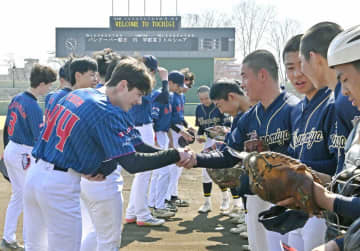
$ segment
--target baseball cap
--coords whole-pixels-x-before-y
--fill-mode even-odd
[[[158,61],[156,57],[151,55],[145,55],[143,56],[144,62],[144,64],[152,71],[156,72],[158,69]]]
[[[173,82],[179,85],[179,86],[183,88],[187,88],[187,87],[184,83],[185,77],[183,76],[185,75],[178,71],[171,71],[168,76],[168,80]]]

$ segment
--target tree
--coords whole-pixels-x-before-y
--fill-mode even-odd
[[[275,21],[271,24],[271,28],[268,41],[268,44],[273,50],[279,66],[279,81],[284,84],[286,81],[286,76],[283,63],[282,56],[282,52],[285,45],[288,40],[293,36],[300,33],[301,28],[299,22],[295,20],[291,19],[286,19],[281,21]]]
[[[237,56],[242,58],[251,52],[259,48],[264,42],[265,35],[270,26],[274,22],[276,13],[274,7],[270,5],[261,5],[257,4],[254,0],[241,0],[239,4],[234,7],[233,12],[232,19],[232,23],[236,28],[236,32],[237,50],[239,54]]]
[[[204,10],[201,14],[185,14],[182,20],[184,28],[185,27],[227,27],[232,25],[231,19],[229,19],[225,13],[221,13],[215,10],[209,9],[208,10]]]

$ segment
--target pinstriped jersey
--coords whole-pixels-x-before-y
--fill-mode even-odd
[[[359,120],[360,116],[360,111],[355,108],[348,99],[348,97],[344,96],[341,92],[341,83],[339,82],[334,90],[335,100],[336,123],[335,125],[336,129],[336,134],[333,138],[333,142],[332,144],[338,148],[338,168],[337,172],[340,172],[343,168],[344,161],[345,155],[344,149],[346,142],[347,137],[353,128],[355,123]]]
[[[218,125],[230,126],[231,125],[229,117],[220,112],[220,111],[213,102],[212,104],[208,107],[202,104],[201,104],[196,107],[195,116],[196,116],[195,125],[199,127],[198,131],[198,135],[202,135],[205,133],[204,129]]]
[[[142,97],[142,101],[141,105],[134,105],[129,111],[129,115],[130,113],[136,126],[140,126],[144,124],[148,124],[153,122],[152,119],[151,115],[152,109],[152,101],[151,94]]]
[[[43,114],[42,110],[39,105],[35,96],[30,93],[25,91],[15,96],[12,100],[8,107],[8,110],[5,125],[7,129],[8,139],[16,143],[30,146],[34,146],[35,143],[39,136],[40,132],[43,122]]]
[[[67,87],[50,93],[46,96],[45,101],[45,121],[47,120],[48,112],[50,107],[53,103],[57,103],[61,98],[65,96],[70,92],[72,91],[72,89]]]
[[[111,104],[107,96],[94,89],[88,88],[73,91],[63,98],[57,103],[52,104],[49,110],[47,123],[41,133],[39,141],[36,144],[32,152],[35,158],[39,158],[63,168],[71,168],[80,173],[87,174],[91,174],[95,172],[103,161],[129,154],[135,152],[134,144],[138,144],[142,143],[138,132],[130,121],[130,117],[128,113]]]
[[[229,145],[230,141],[231,134],[235,129],[239,120],[244,113],[243,112],[239,112],[233,119],[231,126],[231,128],[230,132],[226,134],[224,142]]]
[[[171,124],[183,124],[184,118],[184,95],[173,92],[172,109],[172,113]]]
[[[162,131],[167,132],[169,129],[171,125],[172,111],[172,103],[173,95],[174,94],[170,93],[169,97],[169,101],[168,104],[163,104],[159,102],[155,101],[153,102],[152,107],[152,112],[151,114],[153,119],[154,125],[154,130],[155,132]],[[159,90],[155,90],[152,94],[152,99],[156,101],[156,97],[162,92]]]
[[[293,110],[291,114],[292,128],[292,137],[289,149],[289,155],[299,160],[317,171],[331,175],[335,174],[337,163],[337,149],[332,144],[332,137],[334,136],[335,110],[334,98],[330,89],[326,87],[319,90],[310,101],[305,97]]]
[[[278,152],[286,154],[290,140],[291,132],[291,123],[290,116],[292,110],[299,101],[298,98],[283,91],[266,110],[260,102],[254,106],[241,117],[238,122],[236,127],[231,134],[229,138],[229,146],[242,152],[244,140],[245,141],[255,137],[262,139],[269,145],[271,151]]]

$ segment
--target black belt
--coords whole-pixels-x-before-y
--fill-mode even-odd
[[[65,172],[66,172],[69,170],[55,165],[53,169],[54,170]]]
[[[62,171],[62,172],[66,172],[69,170],[55,165],[54,166],[53,170]],[[41,159],[37,158],[35,159],[35,163],[36,163]]]

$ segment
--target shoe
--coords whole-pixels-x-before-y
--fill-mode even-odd
[[[12,243],[7,242],[5,239],[2,239],[1,243],[0,244],[0,250],[3,251],[10,251],[14,250],[19,251],[23,251],[25,250],[23,246],[19,245],[16,241]]]
[[[231,218],[230,221],[231,223],[236,224],[245,224],[245,218],[242,214],[241,216],[235,218]]]
[[[179,199],[176,199],[175,201],[175,205],[178,207],[189,207],[189,203],[187,201]]]
[[[241,216],[244,212],[245,211],[241,208],[236,206],[234,206],[229,215],[229,217],[233,218],[237,218],[241,217]]]
[[[228,197],[223,199],[222,200],[220,207],[220,211],[222,215],[228,215],[230,212],[229,207],[230,209],[230,201]]]
[[[164,219],[169,218],[175,216],[175,213],[170,211],[169,209],[154,209],[152,213],[153,216],[157,218],[166,218]]]
[[[126,225],[127,224],[137,223],[136,222],[136,218],[125,218]]]
[[[165,223],[165,220],[163,219],[158,219],[153,217],[149,219],[144,221],[136,221],[136,224],[139,226],[160,226]]]
[[[243,239],[248,239],[248,233],[246,232],[242,232],[238,235]]]
[[[237,234],[239,234],[247,231],[247,229],[246,225],[238,225],[237,227],[233,228],[230,229],[230,233]]]
[[[165,203],[165,208],[171,211],[172,212],[177,212],[177,208],[174,202],[172,201],[170,201],[166,200]]]
[[[242,251],[250,251],[250,249],[249,245],[242,245],[241,248]]]
[[[204,203],[198,210],[199,213],[207,213],[211,211],[211,204],[209,203]]]
[[[155,209],[155,207],[153,207],[149,206],[149,209],[151,213],[152,215]]]

